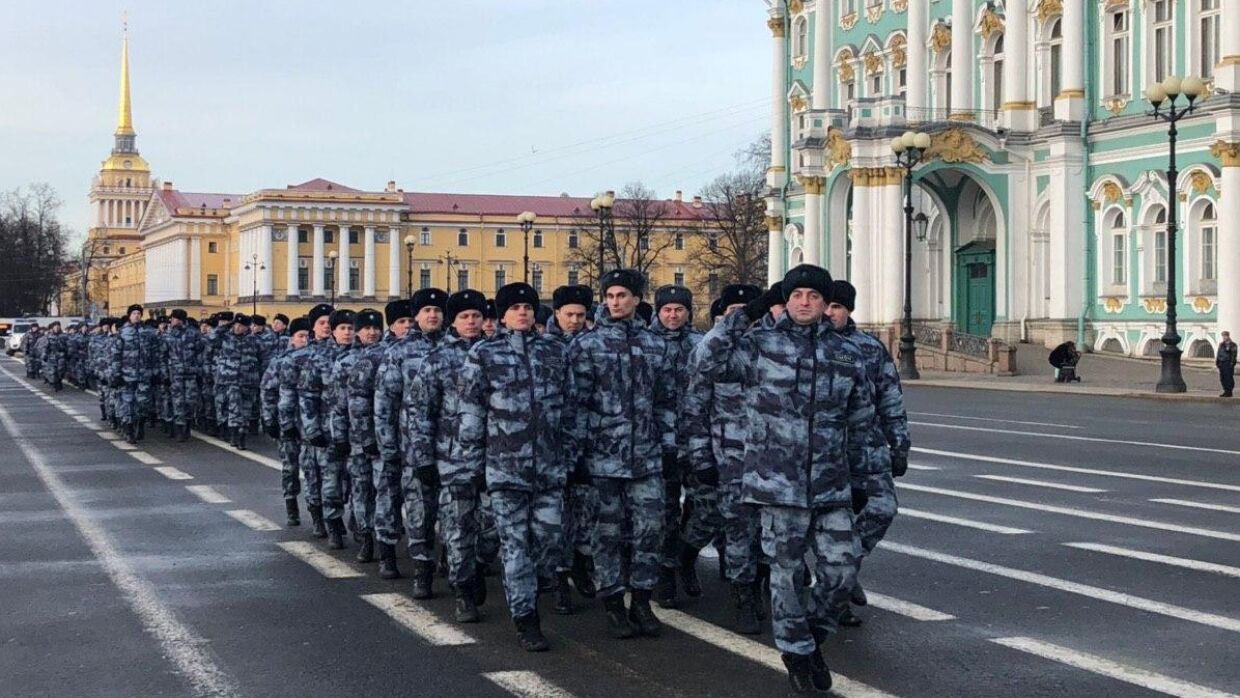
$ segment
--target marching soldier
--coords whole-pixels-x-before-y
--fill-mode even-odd
[[[44,347],[41,356],[42,371],[45,381],[50,384],[55,392],[63,391],[63,382],[68,364],[68,342],[60,321],[52,321],[48,327],[48,331],[43,339]]]
[[[249,427],[258,378],[259,354],[258,341],[250,334],[251,320],[246,314],[236,314],[233,319],[230,329],[223,337],[215,357],[216,414],[223,428],[228,431],[231,445],[240,450],[246,450],[246,435]]]
[[[350,445],[349,473],[352,484],[351,509],[361,544],[355,560],[359,562],[371,562],[374,558],[375,462],[379,455],[375,433],[373,416],[375,375],[388,345],[380,339],[384,334],[384,320],[399,321],[395,316],[406,311],[407,303],[395,300],[385,308],[385,315],[381,315],[375,310],[364,310],[355,317],[355,332],[361,346],[349,354],[352,358],[346,372],[338,378],[340,403],[338,407],[346,412],[346,418],[341,420],[348,427],[343,435]],[[394,561],[394,554],[384,557],[381,550],[381,576],[385,567]],[[408,322],[402,323],[404,331],[408,330]]]
[[[175,438],[182,443],[188,441],[190,434],[190,426],[194,421],[198,400],[198,381],[201,371],[201,360],[203,341],[200,333],[187,325],[188,315],[184,309],[172,309],[168,331],[163,337],[164,355],[167,367],[168,389],[171,406],[170,417]]]
[[[298,456],[303,482],[306,506],[313,523],[312,535],[317,538],[327,538],[327,532],[323,522],[321,482],[319,477],[318,462],[305,434],[301,415],[299,389],[303,373],[318,347],[332,338],[330,316],[334,309],[330,304],[318,304],[310,310],[307,317],[310,327],[310,339],[305,346],[290,351],[282,363],[279,376],[278,418],[282,432],[287,439],[295,439],[300,445]]]
[[[115,398],[118,421],[128,443],[135,445],[142,435],[141,414],[138,403],[138,394],[140,386],[150,381],[149,368],[142,345],[141,328],[142,307],[136,304],[128,307],[126,320],[111,348],[109,359],[112,385],[116,392]]]
[[[216,358],[225,335],[229,333],[235,314],[230,311],[222,311],[215,314],[209,322],[204,324],[207,329],[204,334],[202,390],[203,396],[203,407],[202,411],[206,424],[206,432],[214,437],[219,435],[220,422],[226,417],[218,413],[215,384]]]
[[[263,376],[260,386],[262,420],[265,432],[272,438],[277,440],[281,461],[281,485],[286,511],[286,526],[300,526],[300,515],[296,499],[302,490],[298,471],[300,466],[300,448],[299,437],[296,427],[286,430],[281,428],[280,411],[280,381],[281,373],[292,352],[305,347],[309,341],[311,326],[308,318],[300,317],[292,322],[286,344],[280,346]]]
[[[337,360],[352,348],[354,312],[338,308],[328,317],[331,333],[328,338],[309,347],[309,357],[301,371],[297,388],[303,453],[308,450],[317,470],[320,487],[321,514],[331,549],[344,549],[345,543],[343,475],[347,450],[333,442],[332,420],[335,394],[334,370]]]

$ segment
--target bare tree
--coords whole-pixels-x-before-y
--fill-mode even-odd
[[[702,189],[701,196],[705,205],[702,210],[704,244],[696,267],[699,285],[710,287],[713,280],[715,286],[740,283],[766,286],[768,237],[763,196],[766,170],[770,155],[770,135],[765,135],[737,153],[739,170],[719,176]],[[717,293],[718,288],[711,288],[712,295]]]
[[[24,190],[20,188],[0,195],[0,262],[5,270],[0,276],[0,315],[16,315],[33,312],[46,312],[59,293],[65,252],[65,231],[57,218],[61,202],[53,189],[47,184],[35,184]]]
[[[652,270],[658,266],[661,255],[675,244],[677,234],[684,234],[682,227],[673,223],[674,206],[670,202],[657,198],[656,192],[639,182],[634,182],[625,186],[615,200],[610,225],[603,231],[596,220],[578,230],[578,247],[569,250],[569,261],[579,268],[579,281],[595,286],[604,272],[619,268],[630,268],[638,270],[649,279]]]

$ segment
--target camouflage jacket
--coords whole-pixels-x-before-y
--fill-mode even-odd
[[[279,352],[280,348],[284,345],[284,338],[269,328],[251,336],[256,340],[258,349],[259,371],[260,374],[265,372],[270,363]]]
[[[684,397],[689,383],[691,354],[704,335],[688,324],[676,330],[668,330],[657,316],[651,320],[650,329],[664,340],[667,348],[666,354],[670,376],[674,382],[674,398],[676,402],[676,413],[679,418],[682,414]],[[678,430],[677,437],[678,455],[683,459],[689,454],[685,435]]]
[[[329,443],[332,439],[331,422],[334,392],[332,381],[335,361],[351,347],[338,345],[331,337],[309,346],[308,356],[301,369],[297,386],[298,407],[302,440],[308,442],[324,437]]]
[[[376,382],[379,367],[389,347],[381,341],[353,352],[355,359],[344,384],[347,403],[349,429],[348,438],[353,454],[360,454],[372,448],[377,448],[374,413]]]
[[[293,350],[286,336],[284,336],[267,368],[264,372],[260,382],[259,393],[259,401],[260,417],[264,425],[273,424],[279,426],[280,422],[279,412],[280,396],[280,373],[286,358]]]
[[[469,463],[462,458],[464,452],[456,448],[460,423],[459,394],[459,378],[469,350],[480,340],[468,340],[453,333],[442,341],[425,359],[409,387],[410,397],[404,402],[412,408],[406,419],[411,437],[406,448],[408,461],[413,469],[436,466],[442,483],[449,485],[468,484],[473,476],[482,472],[480,463]]]
[[[87,362],[87,370],[94,376],[97,381],[103,379],[110,335],[104,334],[92,334],[88,345]]]
[[[203,345],[202,334],[188,327],[181,326],[175,328],[171,328],[162,336],[164,360],[167,366],[167,373],[170,378],[195,378],[200,374]]]
[[[563,419],[570,385],[563,343],[534,332],[512,332],[501,329],[491,338],[477,343],[470,350],[460,370],[458,439],[452,458],[466,473],[478,473],[485,469],[488,490],[544,491],[564,488],[572,456],[568,446],[572,443]]]
[[[246,387],[257,387],[259,379],[259,349],[257,340],[250,334],[237,335],[230,331],[223,337],[215,357],[214,383],[223,386],[239,385]]]
[[[214,383],[215,377],[217,355],[221,347],[224,336],[231,333],[231,325],[224,325],[212,329],[203,336],[202,367],[204,381],[208,383]]]
[[[910,448],[910,438],[900,379],[894,361],[881,341],[865,332],[858,330],[850,319],[848,324],[840,333],[857,348],[863,359],[866,374],[872,393],[869,399],[874,409],[873,420],[863,439],[866,451],[865,473],[885,473],[891,470],[891,456],[893,452],[907,454]]]
[[[365,347],[356,341],[337,355],[330,372],[330,380],[325,386],[325,398],[330,406],[330,438],[334,444],[351,444],[350,395],[348,388],[348,381],[359,355]]]
[[[714,467],[718,470],[720,483],[738,481],[743,473],[746,430],[748,425],[747,402],[744,387],[737,381],[714,381],[701,372],[701,357],[704,345],[699,344],[690,359],[689,382],[682,400],[682,410],[679,422],[681,437],[686,444],[691,469],[696,472]]]
[[[426,334],[411,328],[405,337],[389,345],[377,371],[374,404],[375,431],[382,459],[386,462],[399,462],[403,465],[408,465],[407,454],[402,451],[402,439],[407,438],[407,414],[403,404],[407,385],[411,383],[423,360],[443,337],[443,332]]]
[[[666,377],[670,370],[665,342],[635,319],[614,320],[602,312],[594,328],[576,337],[569,345],[568,358],[571,375],[571,410],[574,415],[574,437],[580,457],[584,458],[592,476],[635,479],[662,473],[662,453],[674,453],[676,449],[674,385]]]
[[[299,386],[303,370],[310,360],[315,347],[326,341],[334,341],[330,339],[319,341],[314,341],[299,349],[291,349],[282,356],[278,376],[278,390],[277,413],[280,428],[282,432],[301,429],[299,397]]]
[[[750,396],[744,458],[743,491],[746,502],[813,509],[849,505],[851,476],[864,473],[864,437],[874,417],[863,358],[855,346],[825,323],[798,327],[786,313],[769,329],[759,325],[751,329],[747,316],[741,311],[732,313],[706,335],[699,358],[701,372],[712,381],[739,381]]]
[[[127,383],[137,383],[152,380],[149,365],[143,345],[146,341],[141,335],[141,326],[127,322],[117,333],[109,355],[109,362],[112,380],[120,379]]]
[[[63,332],[57,333],[49,332],[45,338],[45,345],[41,357],[45,368],[63,374],[68,364],[69,352],[69,336]]]

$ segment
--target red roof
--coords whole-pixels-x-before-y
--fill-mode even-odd
[[[542,216],[553,217],[591,217],[595,215],[590,206],[591,199],[583,197],[432,193],[405,192],[403,196],[412,213],[434,213],[480,215],[508,215],[515,216],[527,210]],[[692,202],[664,200],[671,208],[666,217],[688,219],[701,217],[706,209],[693,207]]]
[[[356,193],[361,191],[321,178],[314,178],[314,179],[295,185],[288,185],[287,189],[295,191],[310,191],[314,192],[331,191],[338,191]]]
[[[230,200],[230,205],[241,201],[241,195],[221,193],[207,193],[185,192],[174,190],[166,190],[161,188],[157,190],[157,194],[170,213],[175,215],[175,210],[179,208],[201,208],[214,209],[223,208],[225,200]]]

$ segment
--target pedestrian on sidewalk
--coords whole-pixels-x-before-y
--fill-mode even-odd
[[[1229,331],[1222,331],[1221,340],[1216,355],[1216,365],[1219,371],[1220,381],[1223,391],[1220,397],[1232,397],[1235,384],[1234,372],[1237,361],[1237,344],[1231,340]]]
[[[1067,341],[1056,347],[1048,357],[1048,361],[1056,370],[1055,382],[1061,383],[1066,382],[1081,382],[1076,372],[1076,367],[1082,355],[1073,341]]]

